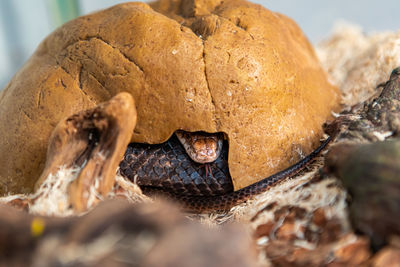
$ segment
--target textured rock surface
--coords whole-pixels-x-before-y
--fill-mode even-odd
[[[248,185],[290,165],[315,148],[322,133],[321,124],[330,116],[330,112],[338,103],[337,89],[329,84],[310,45],[295,23],[284,16],[267,10],[261,6],[238,0],[222,1],[198,1],[162,1],[151,5],[155,10],[143,3],[127,3],[71,21],[58,29],[45,39],[31,58],[0,94],[0,177],[1,183],[0,193],[11,192],[29,192],[44,167],[45,153],[51,131],[60,120],[77,112],[92,107],[122,91],[130,92],[135,100],[138,113],[138,122],[131,141],[153,143],[164,142],[177,128],[191,131],[226,132],[230,144],[229,159],[230,172],[234,180],[235,189]]]

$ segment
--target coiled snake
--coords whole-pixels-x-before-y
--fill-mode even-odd
[[[142,189],[145,194],[155,194],[160,193],[176,200],[183,204],[185,210],[191,212],[225,211],[236,205],[249,199],[253,196],[265,191],[279,182],[294,175],[315,159],[318,154],[325,148],[330,141],[329,137],[315,150],[297,163],[284,170],[239,190],[234,191],[228,168],[228,145],[221,134],[198,134],[192,135],[179,131],[167,141],[161,144],[154,145],[131,143],[125,153],[124,158],[120,165],[120,171],[122,175],[137,183]]]

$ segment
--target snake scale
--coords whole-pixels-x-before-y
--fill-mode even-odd
[[[283,170],[260,181],[239,190],[233,192],[233,186],[228,168],[228,144],[225,140],[223,146],[220,156],[213,162],[207,163],[207,167],[211,172],[207,173],[204,165],[193,161],[187,154],[176,136],[174,134],[169,140],[161,144],[151,145],[146,144],[132,143],[128,146],[123,159],[120,165],[120,171],[122,175],[135,182],[139,185],[145,194],[161,194],[178,201],[182,204],[185,211],[192,212],[227,211],[232,207],[245,201],[256,195],[265,191],[279,182],[293,176],[314,160],[317,155],[327,146],[331,139],[328,137],[319,147],[297,163]]]

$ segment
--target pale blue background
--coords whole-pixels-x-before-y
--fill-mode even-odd
[[[322,0],[255,0],[259,3],[272,10],[281,12],[295,19],[311,41],[315,43],[329,34],[335,21],[341,19],[361,25],[366,32],[388,30],[400,30],[400,0],[336,0],[332,1]],[[49,0],[0,0],[0,91],[33,52],[41,40],[58,26],[49,10]],[[79,5],[82,15],[125,1],[115,0],[79,0]]]

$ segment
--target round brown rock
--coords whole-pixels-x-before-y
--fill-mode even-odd
[[[62,119],[81,110],[91,108],[122,91],[131,93],[137,105],[138,121],[132,138],[133,142],[159,143],[168,139],[175,130],[218,132],[225,132],[229,142],[229,167],[236,190],[285,168],[298,160],[300,154],[308,153],[316,147],[322,132],[321,125],[338,105],[338,91],[328,81],[318,62],[312,47],[294,22],[283,15],[269,11],[261,6],[240,0],[210,1],[196,1],[162,0],[149,6],[143,3],[125,3],[72,21],[62,26],[45,39],[34,54],[0,94],[0,166],[1,192],[29,192],[43,169],[48,138],[55,125]]]

